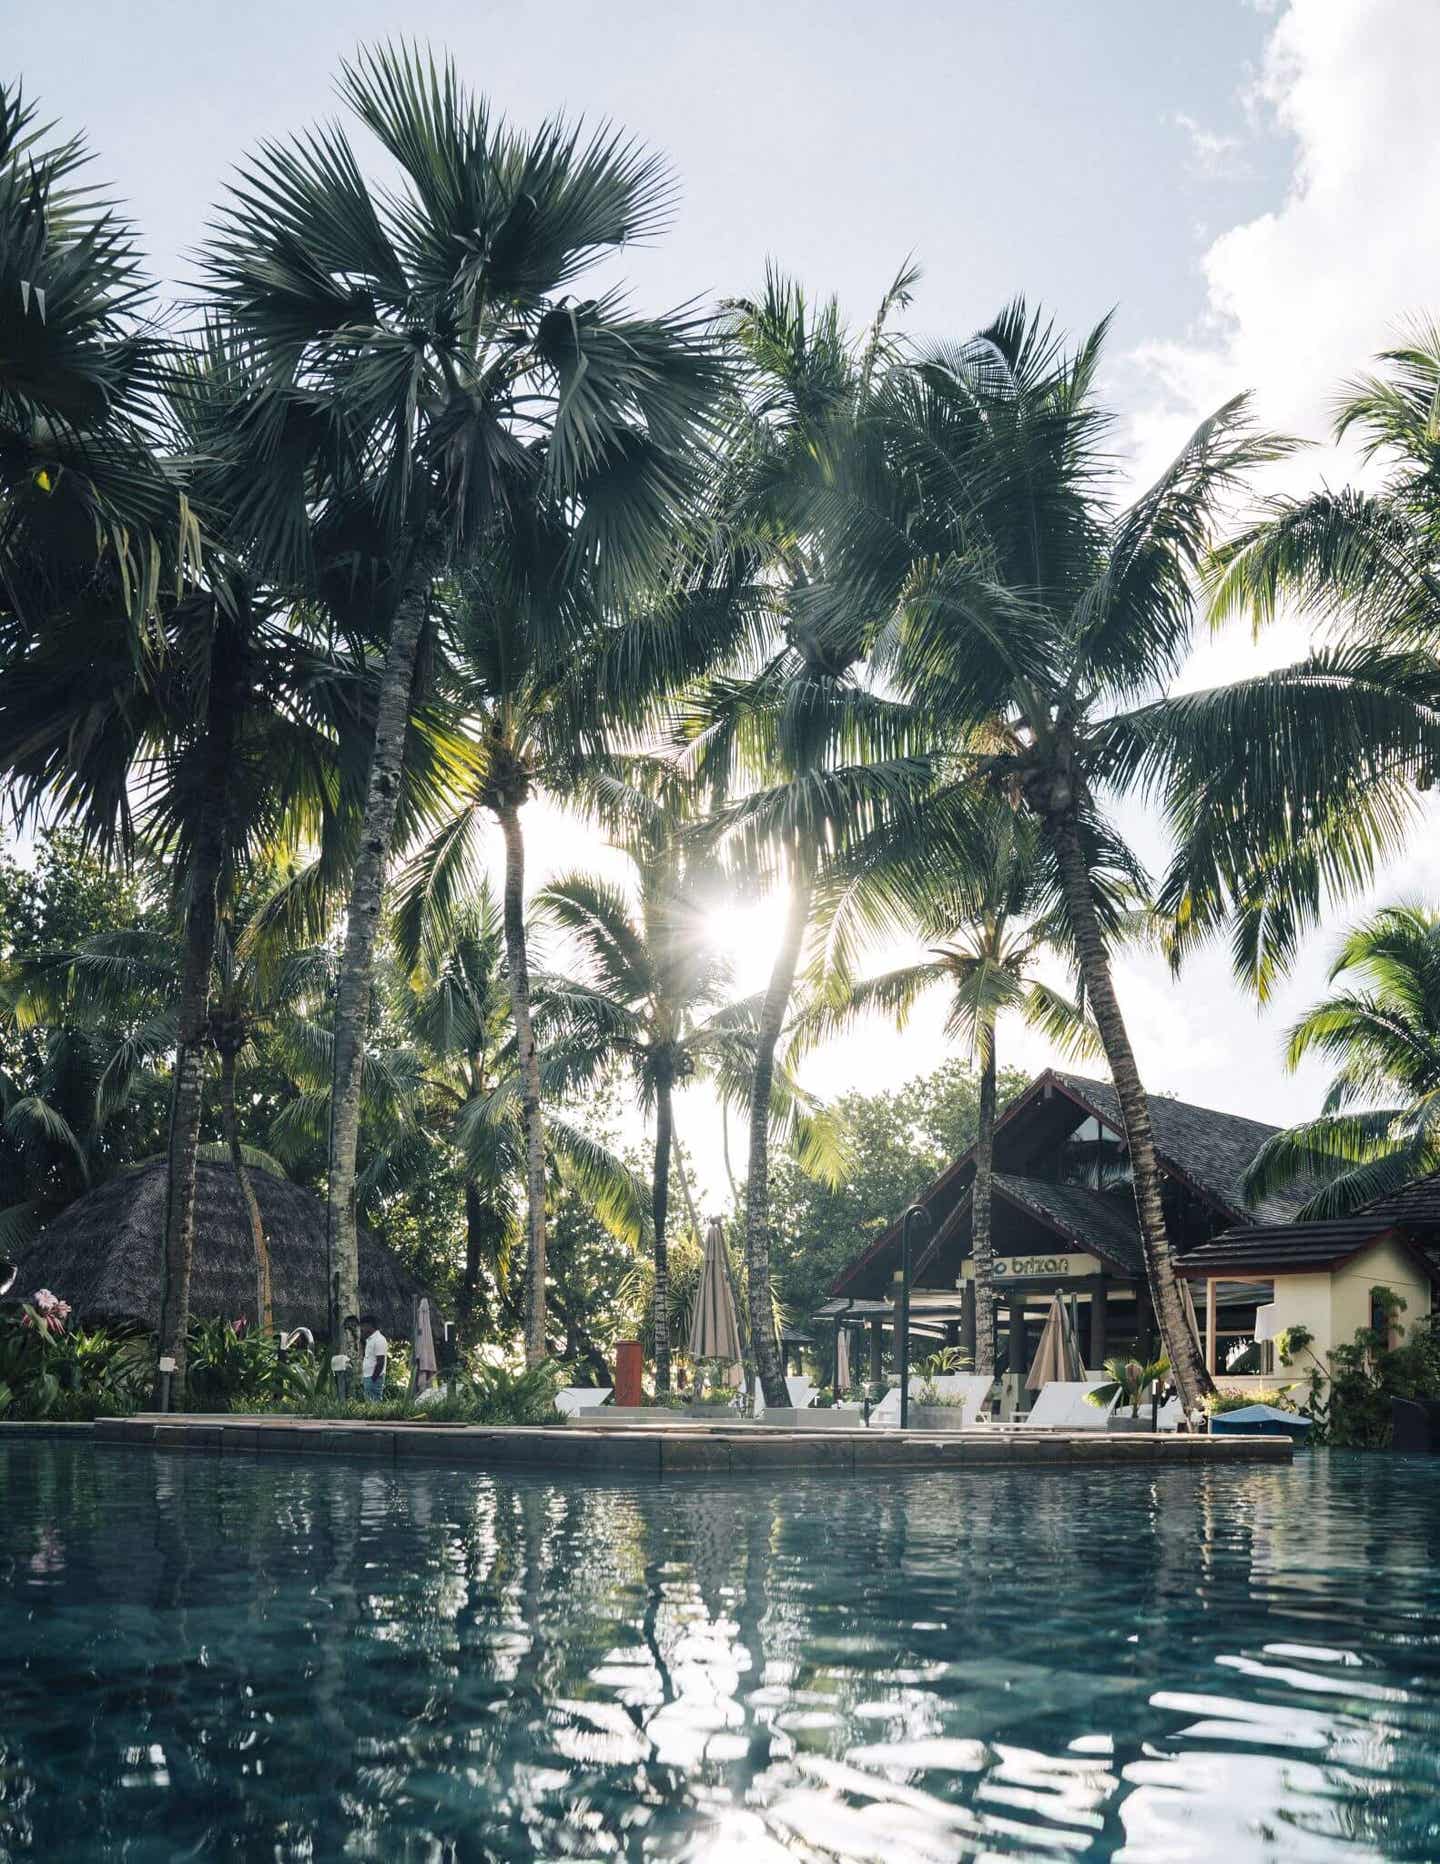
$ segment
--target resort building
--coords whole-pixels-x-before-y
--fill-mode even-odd
[[[1160,1095],[1148,1101],[1162,1177],[1166,1222],[1182,1271],[1190,1281],[1208,1361],[1215,1372],[1242,1377],[1272,1370],[1276,1336],[1302,1323],[1313,1333],[1317,1358],[1370,1322],[1370,1288],[1380,1282],[1406,1299],[1409,1316],[1429,1310],[1436,1269],[1423,1245],[1429,1236],[1440,1242],[1440,1181],[1424,1181],[1390,1201],[1398,1208],[1330,1225],[1293,1222],[1314,1188],[1304,1184],[1249,1208],[1240,1189],[1245,1170],[1274,1127]],[[1047,1308],[1058,1291],[1070,1303],[1087,1368],[1096,1369],[1117,1352],[1149,1359],[1158,1349],[1116,1092],[1106,1081],[1048,1069],[1003,1113],[995,1132],[992,1226],[996,1289],[996,1363],[1015,1402],[1032,1361]],[[972,1229],[973,1147],[918,1195],[929,1217],[912,1260],[912,1338],[975,1352]],[[892,1328],[901,1267],[901,1225],[898,1219],[845,1267],[819,1316],[836,1326],[862,1324],[870,1328],[872,1374],[878,1376],[883,1331]]]

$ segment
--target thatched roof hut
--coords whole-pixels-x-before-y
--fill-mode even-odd
[[[155,1161],[122,1173],[75,1201],[45,1229],[21,1259],[9,1296],[20,1299],[45,1286],[70,1304],[78,1321],[87,1324],[138,1323],[153,1330],[158,1325],[161,1248],[165,1217],[167,1178],[165,1162]],[[270,1249],[275,1323],[282,1328],[309,1326],[320,1339],[327,1325],[325,1207],[316,1193],[253,1166],[250,1172]],[[191,1309],[198,1316],[255,1319],[254,1253],[246,1209],[231,1166],[201,1160],[197,1173]],[[404,1339],[410,1332],[413,1299],[427,1292],[390,1251],[362,1229],[359,1248],[361,1310],[374,1313],[387,1335]]]

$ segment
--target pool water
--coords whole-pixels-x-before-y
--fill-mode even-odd
[[[857,1480],[587,1482],[282,1459],[215,1458],[0,1439],[0,1859],[221,1858],[822,1860],[1423,1860],[1440,1857],[1440,1462],[1314,1454],[1289,1466],[1019,1473],[991,1470]]]

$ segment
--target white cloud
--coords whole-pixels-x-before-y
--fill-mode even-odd
[[[1201,178],[1209,180],[1233,179],[1246,174],[1248,170],[1242,137],[1212,129],[1183,112],[1175,112],[1170,119],[1171,123],[1183,131],[1188,141],[1190,168]]]
[[[1277,20],[1252,94],[1295,145],[1294,173],[1286,197],[1276,209],[1221,233],[1203,255],[1206,311],[1189,340],[1146,345],[1136,356],[1155,386],[1155,401],[1136,423],[1137,446],[1143,460],[1159,462],[1194,420],[1242,387],[1254,389],[1261,418],[1278,429],[1317,440],[1326,438],[1336,388],[1388,342],[1406,316],[1440,303],[1440,244],[1431,235],[1435,201],[1440,198],[1440,139],[1434,132],[1433,75],[1440,63],[1440,6],[1399,0],[1291,0]],[[1303,482],[1346,465],[1327,450],[1290,468]]]

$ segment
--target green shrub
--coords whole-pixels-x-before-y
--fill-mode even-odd
[[[1205,1401],[1205,1410],[1212,1416],[1228,1413],[1251,1405],[1262,1404],[1294,1412],[1298,1409],[1291,1396],[1292,1388],[1284,1387],[1254,1393],[1221,1391]]]
[[[19,1420],[84,1421],[100,1415],[126,1415],[143,1403],[153,1372],[153,1355],[145,1339],[101,1329],[89,1330],[69,1326],[69,1306],[42,1289],[33,1301],[0,1310],[0,1415]]]

